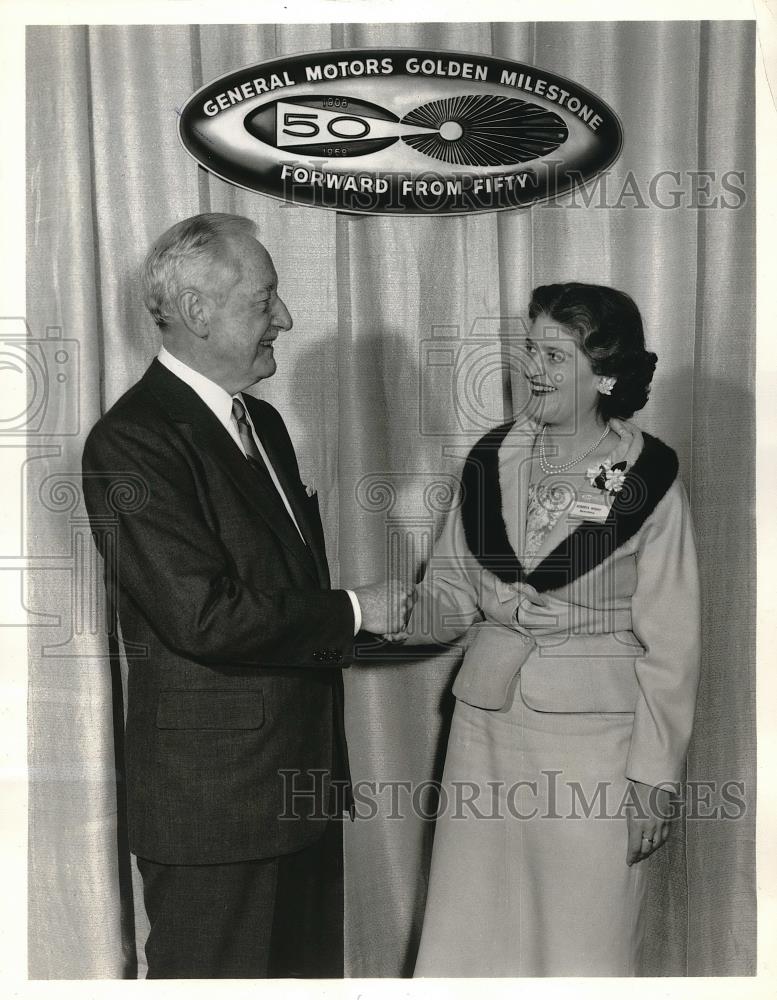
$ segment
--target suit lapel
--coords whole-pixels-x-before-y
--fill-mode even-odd
[[[529,465],[533,436],[510,421],[487,433],[474,447],[465,462],[462,478],[463,494],[461,509],[465,536],[469,549],[481,564],[505,584],[525,581],[541,592],[561,588],[596,567],[637,532],[674,481],[678,470],[677,456],[673,450],[652,435],[643,432],[644,446],[633,466],[627,473],[623,489],[616,496],[607,519],[603,522],[582,521],[570,532],[567,519],[563,516],[531,560],[521,561],[513,547],[505,520],[503,485],[507,496],[516,495],[515,506],[507,513],[517,518],[512,534],[521,553],[525,547],[525,526]],[[502,458],[499,451],[508,443],[523,448],[523,459],[516,462],[509,454]]]
[[[570,522],[567,509],[555,522],[534,553],[530,554],[526,551],[526,535],[532,460],[538,432],[534,429],[516,423],[505,436],[498,453],[500,489],[503,500],[503,513],[510,541],[515,540],[514,547],[525,573],[530,574],[579,526],[580,521]],[[511,523],[515,524],[511,531]]]
[[[502,499],[503,517],[508,537],[515,551],[522,560],[525,547],[526,533],[526,515],[531,468],[532,453],[536,436],[532,430],[516,423],[508,431],[498,449],[498,475]]]
[[[265,521],[297,562],[315,579],[314,560],[289,517],[281,498],[271,481],[254,470],[226,429],[211,410],[188,385],[155,360],[144,377],[147,386],[175,422],[187,426],[193,444],[221,466],[239,492]]]
[[[515,425],[514,420],[501,425],[486,433],[471,450],[464,463],[462,475],[462,492],[461,515],[466,543],[470,551],[484,567],[506,584],[523,580],[523,568],[509,539],[503,513],[503,503],[499,470],[499,451],[507,434]]]
[[[328,589],[330,585],[329,571],[326,559],[323,530],[314,500],[305,494],[293,464],[290,460],[291,456],[287,455],[288,447],[284,448],[272,433],[255,398],[245,393],[243,397],[246,403],[254,426],[286,496],[315,563],[319,581],[324,589]],[[284,508],[284,513],[288,520],[288,515]]]
[[[599,565],[636,534],[664,496],[677,476],[679,465],[675,451],[647,432],[643,432],[644,443],[642,450],[631,468],[627,471],[622,490],[616,494],[606,520],[602,522],[584,521],[568,532],[561,528],[561,539],[549,552],[544,544],[537,553],[540,557],[526,577],[526,581],[541,591],[561,588]]]

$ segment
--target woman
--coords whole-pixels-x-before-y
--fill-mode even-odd
[[[424,923],[415,976],[635,975],[641,936],[645,862],[669,836],[670,783],[680,782],[692,726],[699,668],[699,599],[696,555],[688,504],[673,450],[649,434],[639,434],[620,422],[645,405],[657,357],[646,350],[640,313],[628,295],[607,287],[570,283],[538,287],[532,294],[525,372],[531,399],[530,419],[512,421],[487,433],[472,449],[463,467],[461,504],[449,517],[431,558],[406,631],[410,642],[448,642],[466,632],[467,650],[453,688],[456,703],[446,756]]]

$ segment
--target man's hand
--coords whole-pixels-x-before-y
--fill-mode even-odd
[[[637,803],[636,816],[634,810],[630,809],[627,815],[627,832],[628,836],[627,859],[628,866],[644,860],[661,847],[669,837],[669,825],[672,812],[672,798],[669,790],[661,787],[653,787],[637,781],[632,781],[630,801]]]
[[[401,636],[407,621],[413,588],[407,587],[398,580],[390,580],[382,582],[377,582],[355,590],[362,612],[362,630],[386,637],[396,635]]]

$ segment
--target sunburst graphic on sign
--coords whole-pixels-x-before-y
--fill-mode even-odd
[[[481,167],[521,163],[552,152],[568,139],[568,128],[558,115],[523,100],[489,95],[471,95],[436,100],[418,107],[403,117],[402,124],[435,130],[431,133],[402,135],[402,140],[422,154],[444,162]]]

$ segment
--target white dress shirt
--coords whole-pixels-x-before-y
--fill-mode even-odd
[[[242,393],[238,393],[233,397],[215,382],[186,364],[172,354],[163,345],[158,355],[158,361],[191,388],[218,418],[243,454],[247,458],[232,411],[233,398],[237,398],[243,403]],[[291,507],[267,454],[255,429],[247,407],[243,404],[254,441],[266,465],[270,476],[301,538],[305,541]],[[360,630],[362,616],[358,599],[353,591],[347,590],[354,610],[354,635]]]

